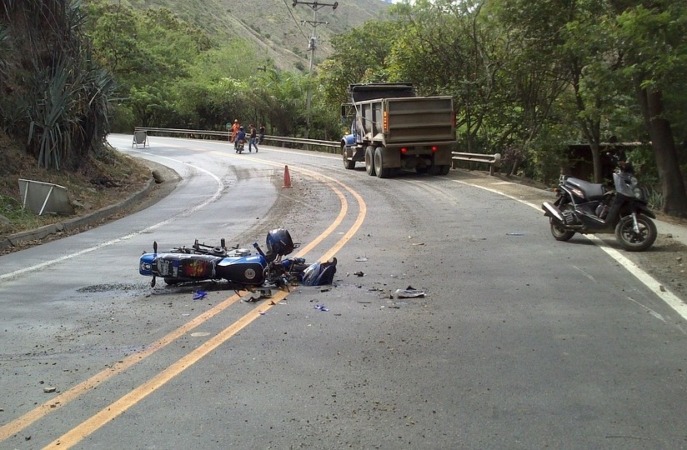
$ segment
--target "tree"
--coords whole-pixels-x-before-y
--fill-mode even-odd
[[[397,11],[397,15],[403,18],[403,30],[395,41],[389,61],[389,69],[392,79],[412,81],[422,95],[452,95],[456,100],[456,117],[458,133],[467,152],[475,152],[481,147],[488,147],[487,133],[490,125],[497,125],[487,119],[500,105],[495,95],[501,61],[494,57],[500,43],[479,18],[484,1],[453,2],[446,0],[433,2],[425,1],[417,2],[412,8],[407,5]]]
[[[104,0],[89,2],[88,31],[94,45],[95,53],[100,62],[111,70],[116,78],[122,106],[133,112],[135,125],[152,126],[175,126],[179,120],[179,115],[175,109],[176,95],[175,85],[181,80],[189,78],[191,68],[203,53],[211,48],[210,40],[203,32],[176,17],[172,12],[164,8],[149,9],[142,12],[119,4],[113,6]]]
[[[29,0],[20,2],[5,2],[0,10],[0,29],[5,36],[11,36],[4,51],[22,55],[12,64],[13,72],[5,71],[0,80],[0,89],[5,93],[0,101],[1,121],[11,135],[22,138],[27,144],[27,151],[36,157],[39,166],[47,168],[77,168],[91,155],[96,153],[109,129],[107,113],[113,88],[112,77],[95,62],[92,56],[90,44],[83,31],[85,17],[78,1],[47,1]]]
[[[403,34],[396,21],[372,21],[347,33],[332,37],[333,54],[318,66],[318,83],[324,87],[322,91],[326,101],[333,105],[348,101],[347,94],[348,85],[356,83],[379,81],[385,81],[389,78],[386,70],[387,64],[386,60],[391,51],[394,39]]]
[[[663,211],[671,215],[687,217],[687,193],[671,124],[671,111],[667,110],[664,92],[675,90],[684,91],[686,86],[684,75],[687,71],[687,7],[684,3],[662,0],[627,6],[623,1],[618,0],[613,2],[617,12],[618,38],[623,43],[626,54],[625,73],[632,79],[651,143],[663,189]]]

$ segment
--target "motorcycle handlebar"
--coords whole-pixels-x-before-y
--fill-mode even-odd
[[[261,256],[266,257],[265,253],[262,250],[257,242],[255,242],[254,241],[253,246],[256,250]]]

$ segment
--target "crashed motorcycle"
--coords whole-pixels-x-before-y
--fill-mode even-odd
[[[627,251],[642,251],[651,247],[657,238],[657,228],[651,219],[656,217],[647,204],[648,194],[646,188],[639,186],[630,163],[619,163],[613,174],[614,189],[608,189],[605,185],[593,183],[573,177],[562,175],[557,190],[557,198],[554,203],[544,202],[542,206],[545,216],[549,217],[551,232],[554,238],[559,241],[568,241],[575,233],[588,234],[614,233],[617,241]]]
[[[308,284],[317,282],[322,284],[331,283],[336,267],[336,259],[329,263],[318,263],[307,265],[304,258],[283,258],[300,245],[294,243],[287,229],[280,228],[268,232],[266,240],[267,252],[263,251],[257,242],[253,244],[255,255],[248,249],[238,247],[227,249],[224,238],[220,240],[220,245],[215,247],[199,243],[197,239],[191,247],[177,247],[163,253],[158,253],[158,244],[154,241],[152,253],[143,253],[139,260],[139,274],[152,277],[151,286],[155,286],[157,277],[162,277],[169,286],[183,283],[209,281],[226,281],[228,289],[253,291],[271,287],[281,288],[297,282]]]

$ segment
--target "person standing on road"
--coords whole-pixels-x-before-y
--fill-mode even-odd
[[[256,150],[256,153],[258,153],[257,138],[257,131],[254,125],[250,123],[249,130],[249,152],[252,152],[252,147],[254,146]]]
[[[236,147],[236,137],[238,132],[240,128],[240,124],[238,120],[239,119],[235,119],[233,124],[232,125],[231,130],[230,143],[234,143],[235,149]]]
[[[265,136],[265,126],[263,125],[261,125],[259,129],[258,142],[258,144],[262,144]]]

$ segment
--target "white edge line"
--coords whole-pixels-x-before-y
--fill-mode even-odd
[[[680,315],[683,319],[687,320],[687,304],[673,293],[663,286],[653,277],[623,255],[617,250],[610,247],[601,239],[593,235],[583,235],[582,235],[591,241],[634,276],[651,291]],[[452,180],[454,182],[474,187],[509,198],[540,211],[541,209],[540,205],[534,204],[504,193],[497,190],[457,180]]]
[[[180,163],[207,174],[217,182],[218,187],[213,196],[196,206],[177,215],[138,231],[130,233],[121,237],[104,242],[95,246],[84,249],[77,252],[68,254],[61,257],[47,261],[4,274],[0,275],[0,281],[8,280],[29,272],[44,268],[100,249],[124,241],[141,234],[149,232],[170,223],[179,217],[189,215],[203,208],[220,197],[223,189],[222,181],[218,177],[207,170],[172,158],[161,156],[164,158],[174,162]]]

